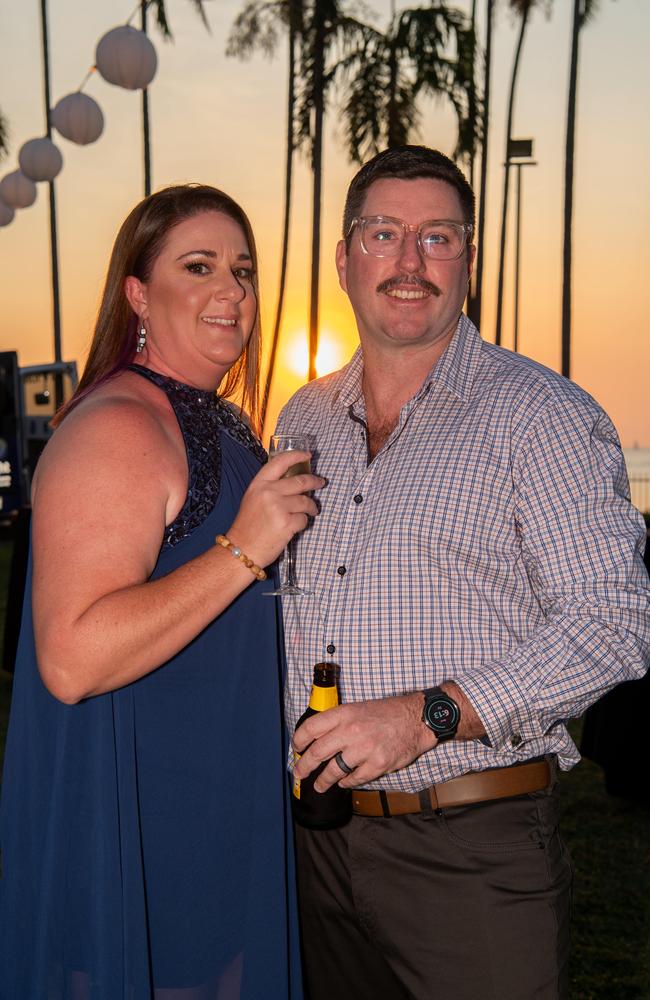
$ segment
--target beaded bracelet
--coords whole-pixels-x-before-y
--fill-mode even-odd
[[[257,565],[243,553],[241,549],[233,544],[227,536],[219,534],[214,541],[219,545],[230,551],[232,555],[246,566],[258,580],[262,581],[267,579],[267,574],[261,567]]]

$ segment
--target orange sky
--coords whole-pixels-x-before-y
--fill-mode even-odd
[[[650,137],[645,124],[650,90],[645,69],[650,7],[644,0],[603,0],[596,19],[582,34],[576,161],[574,267],[574,378],[597,397],[614,419],[625,446],[650,446],[646,384],[650,367],[650,341],[643,289],[648,268]],[[273,62],[257,57],[244,65],[223,56],[225,38],[241,2],[232,0],[206,5],[213,32],[208,36],[186,0],[167,0],[176,43],[166,45],[152,32],[159,56],[159,70],[151,90],[154,187],[185,180],[201,180],[222,187],[243,203],[252,218],[260,247],[264,326],[270,331],[276,293],[281,238],[284,132],[285,51],[281,49]],[[556,0],[551,20],[534,13],[524,51],[514,134],[534,137],[537,166],[524,172],[520,349],[553,368],[559,367],[560,335],[563,152],[570,11],[569,0]],[[66,163],[57,184],[64,356],[83,362],[110,248],[119,223],[142,194],[139,95],[113,88],[95,75],[84,89],[102,105],[107,129],[96,145],[81,148],[57,138]],[[41,186],[37,203],[0,231],[0,348],[18,350],[23,365],[52,359],[47,190]],[[43,133],[38,4],[5,6],[0,17],[0,105],[11,122],[13,153],[0,167],[0,176],[14,168],[21,143]],[[335,366],[347,360],[355,346],[353,317],[336,281],[333,258],[346,186],[354,170],[347,160],[333,111],[329,117],[324,174],[321,327]],[[271,402],[270,428],[279,406],[304,378],[298,371],[307,318],[309,274],[310,177],[303,157],[297,163],[287,302],[278,371]],[[106,30],[126,20],[136,5],[110,0],[100,5],[62,0],[50,5],[53,102],[78,87],[93,59],[95,43]],[[495,42],[492,124],[483,335],[492,340],[506,94],[516,29],[501,3]],[[453,117],[442,104],[424,104],[420,140],[449,152],[454,142]],[[506,290],[504,341],[510,347],[512,334],[512,253]],[[389,2],[372,2],[380,22],[387,17]]]

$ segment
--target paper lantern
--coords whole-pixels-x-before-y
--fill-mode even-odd
[[[80,145],[86,145],[94,142],[101,136],[104,126],[104,118],[101,110],[97,102],[87,95],[80,92],[75,92],[60,99],[50,115],[51,122],[60,134],[67,139]]]
[[[1,198],[0,201],[0,228],[8,225],[14,220],[15,212],[13,208],[5,203]]]
[[[31,139],[21,147],[18,158],[20,167],[24,175],[35,182],[52,181],[59,174],[63,165],[63,158],[57,146],[47,137]]]
[[[157,67],[157,58],[155,49],[149,38],[141,31],[127,25],[112,29],[101,38],[97,46],[95,59],[97,70],[107,82],[131,90],[146,88],[154,78]]]
[[[25,208],[31,206],[36,199],[37,193],[37,189],[35,183],[27,177],[18,169],[6,175],[0,182],[0,198],[9,206],[13,208]]]

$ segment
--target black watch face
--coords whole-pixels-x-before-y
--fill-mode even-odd
[[[435,733],[447,733],[455,731],[459,722],[460,714],[458,708],[452,700],[442,697],[438,697],[427,703],[425,710],[428,723]]]

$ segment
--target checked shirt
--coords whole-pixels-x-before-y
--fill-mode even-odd
[[[350,702],[401,694],[455,680],[473,704],[488,734],[482,741],[448,741],[420,757],[408,767],[377,779],[367,787],[411,791],[475,770],[506,765],[554,752],[565,770],[580,757],[565,725],[613,685],[642,676],[650,662],[650,583],[642,561],[645,522],[630,503],[627,476],[618,438],[609,418],[585,391],[535,362],[482,341],[475,327],[462,315],[452,341],[415,396],[402,407],[397,426],[379,454],[368,463],[360,349],[341,371],[304,386],[282,410],[277,431],[311,433],[314,443],[313,467],[328,483],[318,494],[320,513],[295,541],[297,578],[314,596],[283,598],[288,676],[286,691],[287,724],[291,733],[308,702],[314,663],[327,660],[339,663],[341,701]]]

